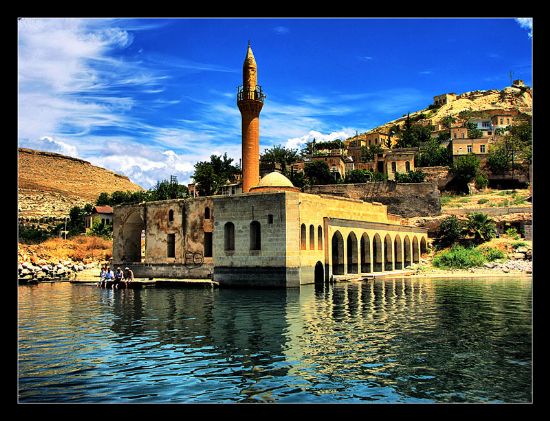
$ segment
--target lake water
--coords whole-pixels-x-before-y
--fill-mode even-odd
[[[254,290],[214,288],[119,290],[115,291],[63,282],[19,287],[18,315],[19,319],[19,402],[102,403],[192,403],[271,402],[305,403],[488,402],[530,402],[532,378],[532,292],[530,279],[487,279],[404,279],[332,285],[320,290],[310,286],[296,290]]]

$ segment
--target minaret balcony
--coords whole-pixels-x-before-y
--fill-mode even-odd
[[[254,88],[242,86],[238,86],[237,101],[243,101],[250,100],[259,101],[262,103],[264,102],[266,95],[264,94],[260,85],[256,85],[256,87]]]

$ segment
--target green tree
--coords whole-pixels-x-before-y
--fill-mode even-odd
[[[70,209],[69,215],[69,219],[67,222],[67,231],[69,231],[69,235],[77,235],[85,232],[85,224],[84,217],[90,214],[90,206],[87,205],[84,207],[75,206]]]
[[[438,141],[432,138],[430,141],[422,145],[419,149],[419,151],[416,157],[416,165],[420,167],[445,166],[450,165],[452,160],[452,156],[450,150],[444,147],[441,147]]]
[[[309,184],[313,185],[317,185],[334,184],[335,180],[333,176],[330,171],[327,163],[323,161],[312,161],[306,163],[304,169],[305,176],[308,180]]]
[[[447,247],[452,245],[456,243],[461,238],[464,228],[464,223],[460,221],[455,215],[448,217],[442,221],[436,233],[437,237],[436,245],[440,248]]]
[[[475,244],[480,244],[484,242],[488,241],[496,235],[496,225],[494,221],[486,214],[482,213],[472,213],[468,215],[464,228],[465,233],[472,238]]]
[[[451,168],[451,171],[457,179],[462,182],[467,183],[471,182],[475,177],[478,174],[480,161],[473,153],[465,156],[461,156],[456,159]]]
[[[197,185],[197,190],[201,196],[206,196],[216,194],[221,186],[228,182],[234,182],[236,175],[240,172],[238,167],[237,167],[232,164],[233,160],[232,158],[228,158],[226,152],[223,156],[211,155],[210,162],[206,161],[199,162],[195,164],[195,171],[192,177]]]
[[[467,130],[468,128],[468,138],[473,139],[481,138],[483,134],[482,130],[478,129],[476,124],[471,122],[467,122],[466,125]]]
[[[289,179],[295,187],[302,188],[306,185],[306,181],[307,181],[303,172],[297,172],[291,171],[291,172],[287,174]]]
[[[430,125],[426,126],[421,125],[417,124],[413,125],[408,114],[405,122],[404,129],[400,131],[398,139],[396,146],[400,148],[415,147],[419,147],[420,144],[430,141],[432,132],[434,127]]]
[[[504,174],[509,168],[509,159],[508,153],[504,145],[494,145],[488,154],[487,159],[487,165],[493,174]]]
[[[297,150],[284,147],[281,145],[276,145],[269,149],[266,149],[260,157],[260,161],[266,163],[273,164],[280,163],[283,173],[287,171],[287,166],[291,165],[297,161],[299,156]]]
[[[352,170],[346,178],[346,182],[349,183],[363,183],[367,182],[372,181],[374,180],[374,176],[373,172],[368,170],[361,169],[359,170]]]
[[[449,129],[451,128],[452,124],[456,122],[456,118],[453,117],[449,115],[444,117],[443,117],[441,121],[444,126],[445,127]]]
[[[383,151],[382,147],[378,144],[372,144],[368,146],[362,146],[361,149],[361,161],[364,162],[373,161],[377,153],[382,153]]]
[[[107,224],[103,222],[99,222],[101,223],[95,223],[92,227],[89,233],[91,235],[98,236],[110,239],[112,239],[113,229],[112,224]]]
[[[101,192],[96,201],[96,205],[111,205],[111,199],[110,194],[106,192]]]
[[[151,200],[165,200],[185,198],[188,197],[188,191],[187,187],[176,182],[167,180],[158,181],[155,187],[150,190],[150,194]]]

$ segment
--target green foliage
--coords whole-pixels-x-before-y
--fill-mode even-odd
[[[287,175],[289,179],[295,187],[302,188],[307,184],[307,181],[303,172],[295,172],[291,172],[286,174]]]
[[[511,227],[509,228],[507,228],[505,232],[505,235],[516,240],[519,240],[520,238],[520,237],[516,229],[517,228]]]
[[[372,144],[368,146],[362,146],[361,149],[361,158],[362,162],[373,161],[377,153],[382,153],[383,151],[382,147],[378,144]]]
[[[440,198],[440,202],[442,206],[446,205],[451,201],[452,197],[447,195],[442,195]]]
[[[155,187],[149,191],[151,200],[164,200],[185,198],[188,197],[188,191],[187,187],[176,182],[172,182],[167,180],[164,180],[157,183]]]
[[[452,161],[452,155],[450,150],[444,147],[441,147],[438,140],[434,139],[430,139],[430,140],[421,146],[418,153],[416,157],[416,166],[421,167],[444,166],[451,165]]]
[[[417,169],[414,171],[409,171],[409,172],[405,174],[404,172],[403,174],[396,172],[395,175],[395,181],[399,183],[420,183],[424,182],[425,178],[425,175],[421,170]]]
[[[474,179],[477,174],[478,174],[480,162],[478,158],[473,154],[469,154],[467,155],[458,157],[453,164],[451,168],[451,171],[459,181],[467,183]]]
[[[35,225],[29,225],[18,224],[18,238],[19,242],[27,244],[34,243],[39,243],[44,241],[52,237],[55,233],[51,230],[43,229]]]
[[[275,164],[280,164],[282,169],[283,173],[286,172],[287,167],[291,165],[297,161],[299,156],[297,150],[284,147],[281,145],[276,145],[271,148],[265,150],[263,154],[260,155],[260,161],[264,163]]]
[[[511,244],[511,245],[514,250],[520,247],[524,247],[528,245],[526,242],[520,241],[518,241]]]
[[[74,207],[70,209],[69,215],[69,219],[67,222],[67,230],[69,235],[77,235],[83,233],[85,230],[85,224],[84,217],[90,214],[86,209],[90,209],[85,207],[82,208],[78,206],[74,206]]]
[[[346,182],[349,183],[363,183],[371,181],[375,180],[374,179],[374,173],[371,171],[361,169],[363,170],[352,170],[346,178]]]
[[[448,269],[464,269],[483,265],[487,260],[483,253],[478,248],[465,248],[459,245],[455,245],[449,250],[441,252],[434,257],[432,264],[436,267]]]
[[[444,126],[445,127],[449,129],[450,129],[453,123],[456,122],[456,118],[453,117],[449,115],[450,116],[447,116],[443,117],[441,121]]]
[[[483,204],[488,202],[489,200],[486,198],[482,198],[478,200],[477,203],[479,204]]]
[[[498,249],[489,247],[480,247],[479,249],[487,261],[492,261],[500,259],[504,259],[506,257],[505,253]]]
[[[495,145],[490,151],[487,156],[487,165],[493,174],[502,174],[510,168],[509,162],[511,158],[507,155],[509,155],[504,146],[505,145]]]
[[[487,177],[484,173],[480,172],[475,176],[475,187],[480,190],[483,189],[485,189],[488,185],[489,181]]]
[[[221,186],[228,182],[234,182],[236,175],[240,172],[239,168],[232,164],[233,159],[227,157],[227,152],[223,156],[211,155],[210,157],[210,161],[203,161],[195,164],[195,172],[192,177],[196,183],[196,187],[200,196],[209,196],[217,193]]]
[[[411,119],[408,114],[403,130],[399,133],[397,142],[396,146],[400,148],[411,147],[419,147],[420,143],[429,142],[431,138],[431,134],[433,130],[433,126],[413,125]]]
[[[313,185],[317,185],[334,184],[336,181],[330,171],[327,163],[323,161],[315,161],[307,162],[304,168],[304,172],[309,184]]]
[[[475,244],[480,244],[484,242],[488,241],[496,235],[496,225],[494,221],[486,214],[482,213],[472,213],[468,215],[464,228],[464,231],[466,235],[473,239]]]
[[[113,229],[112,225],[111,224],[107,224],[103,222],[99,222],[101,223],[94,223],[89,233],[89,235],[96,236],[98,236],[109,239],[112,239]]]
[[[144,202],[152,200],[157,200],[151,197],[150,191],[116,191],[111,194],[104,192],[99,195],[96,201],[96,205],[106,205],[113,206],[121,204],[128,204]],[[90,209],[88,213],[91,213],[92,209]]]
[[[446,247],[451,245],[457,242],[461,237],[464,226],[462,222],[454,215],[443,220],[438,228],[437,233],[438,240],[436,242],[437,247]]]
[[[438,134],[436,139],[437,143],[441,144],[443,142],[447,141],[451,139],[450,131],[448,130],[446,130]]]
[[[474,123],[468,122],[467,121],[466,126],[468,130],[468,138],[473,139],[481,138],[483,134],[482,130],[478,129],[476,124]]]
[[[339,139],[335,139],[334,141],[317,142],[316,141],[314,150],[318,151],[321,150],[326,150],[341,149],[344,147],[344,143]]]

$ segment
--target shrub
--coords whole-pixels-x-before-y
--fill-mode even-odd
[[[507,229],[506,228],[505,235],[507,236],[516,240],[517,240],[520,238],[516,228],[512,227],[511,227]]]
[[[396,172],[395,175],[395,181],[399,183],[419,183],[424,182],[425,178],[425,174],[420,170],[416,170],[414,171],[410,171],[407,173],[400,173]]]
[[[441,252],[435,256],[432,263],[435,267],[446,268],[453,268],[464,269],[483,265],[487,260],[483,253],[478,248],[465,248],[456,244],[449,250]]]
[[[477,203],[479,204],[483,204],[488,202],[489,200],[486,198],[482,198],[478,200]]]
[[[479,244],[488,241],[496,235],[496,225],[494,221],[486,214],[482,213],[472,213],[468,215],[467,220],[465,226],[465,233],[474,239],[474,243]]]
[[[463,228],[463,223],[460,221],[453,215],[443,220],[440,225],[437,231],[438,240],[436,244],[440,247],[443,247],[454,244],[461,236]]]
[[[518,241],[511,244],[511,245],[514,250],[520,247],[528,246],[526,245],[528,244],[522,241]]]
[[[504,252],[500,250],[495,248],[488,247],[486,248],[481,248],[480,250],[487,260],[488,261],[492,261],[505,258],[505,254]]]
[[[476,175],[475,180],[475,187],[480,190],[483,189],[485,189],[488,185],[489,180],[488,179],[486,175],[482,173],[480,173]]]

